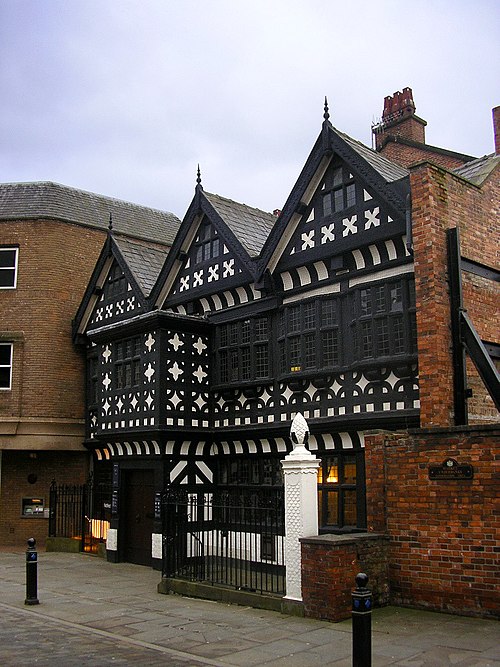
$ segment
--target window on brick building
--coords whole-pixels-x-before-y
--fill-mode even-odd
[[[342,451],[335,454],[323,456],[318,473],[318,519],[320,531],[324,533],[333,532],[346,532],[366,529],[365,493],[364,486],[364,461],[363,452],[351,452],[347,454]]]
[[[12,289],[16,288],[17,282],[18,252],[18,248],[14,247],[4,247],[0,249],[0,289]]]
[[[0,343],[0,390],[10,390],[12,385],[12,371],[13,351],[13,347],[12,343]]]

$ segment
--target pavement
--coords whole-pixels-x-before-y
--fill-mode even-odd
[[[304,619],[252,608],[156,593],[161,574],[148,568],[125,563],[113,564],[87,554],[38,553],[38,605],[26,605],[25,550],[3,549],[0,553],[0,666],[7,667],[39,665],[58,667],[133,665],[181,667],[237,667],[270,666],[277,667],[352,666],[352,633],[350,620],[335,624],[311,619]],[[500,623],[494,621],[392,607],[374,610],[372,616],[372,667],[398,666],[415,667],[500,667]]]

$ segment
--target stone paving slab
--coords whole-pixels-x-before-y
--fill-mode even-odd
[[[46,666],[77,667],[84,665],[104,667],[108,665],[147,665],[151,667],[204,667],[207,663],[194,660],[192,656],[181,657],[170,652],[159,652],[158,647],[150,648],[117,641],[115,637],[106,638],[85,632],[79,627],[70,627],[41,616],[0,605],[1,620],[0,625],[0,664],[4,667],[30,667],[34,665]]]
[[[287,616],[275,612],[157,593],[160,574],[148,568],[125,563],[113,564],[85,554],[39,553],[38,574],[38,605],[25,607],[25,552],[0,550],[0,666],[21,667],[34,664],[55,667],[126,665],[168,666],[261,667],[352,667],[351,648],[352,641],[351,620],[336,624]],[[395,666],[400,667],[500,667],[500,624],[494,621],[390,607],[376,610],[372,614],[373,667]]]

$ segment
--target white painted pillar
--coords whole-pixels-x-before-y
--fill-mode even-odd
[[[318,517],[317,476],[320,460],[308,451],[306,447],[309,431],[307,423],[302,414],[298,413],[293,420],[291,428],[291,435],[294,447],[291,453],[281,462],[284,475],[285,497],[285,554],[286,576],[286,599],[302,601],[301,578],[301,551],[300,538],[318,535]]]

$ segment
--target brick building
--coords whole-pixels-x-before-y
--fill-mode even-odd
[[[172,240],[179,223],[173,215],[52,183],[0,184],[0,490],[0,544],[23,544],[32,535],[43,545],[47,534],[47,515],[50,483],[55,478],[58,483],[79,484],[85,481],[89,470],[88,454],[84,447],[85,363],[80,352],[72,344],[72,322],[106,237],[109,217],[113,215],[116,234],[136,243],[153,240],[164,250]]]

